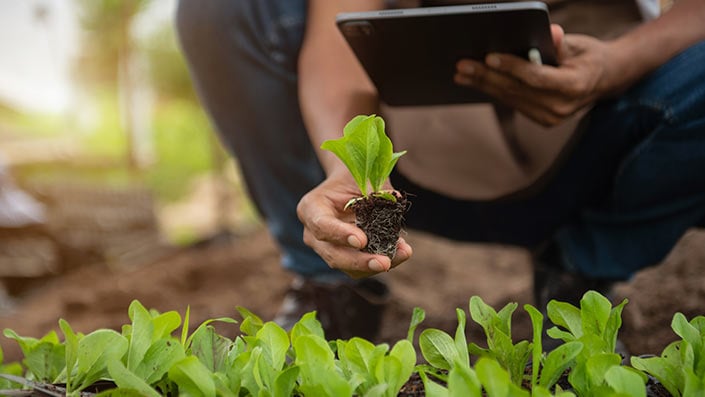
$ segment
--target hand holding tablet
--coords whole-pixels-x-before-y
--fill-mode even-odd
[[[456,85],[453,80],[456,64],[461,59],[471,59],[482,60],[487,54],[496,52],[513,54],[539,64],[556,65],[556,55],[552,40],[547,6],[540,2],[504,3],[405,9],[339,14],[336,21],[341,32],[378,90],[381,100],[391,106],[406,106],[486,102],[490,99],[483,93]]]

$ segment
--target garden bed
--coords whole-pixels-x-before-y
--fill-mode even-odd
[[[681,313],[674,314],[671,326],[679,338],[667,346],[660,355],[627,357],[618,352],[618,335],[627,299],[616,305],[597,292],[589,291],[582,297],[579,306],[551,300],[545,312],[527,304],[522,308],[531,318],[533,336],[528,340],[515,340],[512,331],[512,320],[519,305],[512,302],[496,310],[477,296],[471,297],[467,309],[456,308],[457,324],[454,333],[424,326],[425,311],[415,307],[410,319],[406,337],[391,344],[377,344],[362,338],[328,340],[314,312],[304,314],[289,331],[270,321],[266,322],[245,308],[237,306],[238,320],[226,317],[205,320],[191,332],[190,307],[184,313],[149,310],[135,299],[130,303],[128,311],[130,322],[121,326],[121,331],[98,329],[85,334],[78,333],[62,318],[58,323],[63,339],[54,330],[39,338],[21,336],[9,328],[2,333],[21,347],[23,358],[21,362],[0,363],[0,395],[91,396],[280,396],[347,396],[392,397],[396,396],[541,397],[607,396],[620,397],[698,396],[705,393],[705,315],[688,319]],[[215,323],[237,324],[240,334],[232,339],[224,336],[213,327]],[[467,340],[468,320],[483,328],[483,341]],[[546,335],[562,342],[550,352],[543,349]],[[95,393],[105,385],[107,380],[107,390]]]

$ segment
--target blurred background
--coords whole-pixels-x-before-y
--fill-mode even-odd
[[[88,265],[130,266],[152,261],[176,248],[233,234],[248,233],[260,224],[242,189],[235,164],[220,145],[193,90],[185,63],[178,47],[173,26],[174,0],[0,0],[0,203],[0,271],[6,295],[18,295],[34,279]]]

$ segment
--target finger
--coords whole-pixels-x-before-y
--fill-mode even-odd
[[[310,244],[308,243],[321,258],[332,268],[346,272],[353,272],[362,275],[362,274],[371,275],[388,271],[391,267],[391,262],[389,258],[383,255],[370,254],[351,248],[334,244],[319,240],[311,240],[310,233],[304,231],[304,239],[309,240]]]
[[[554,46],[554,47],[559,55],[562,53],[563,39],[565,34],[563,27],[557,24],[551,24],[551,34]]]
[[[400,238],[397,244],[397,249],[395,257],[392,261],[391,268],[394,268],[398,266],[409,259],[410,259],[413,254],[413,250],[411,246],[402,238]]]
[[[522,58],[509,54],[499,54],[493,53],[486,57],[486,65],[490,68],[510,75],[520,81],[531,87],[545,91],[552,91],[558,93],[565,91],[566,87],[572,87],[575,83],[575,78],[574,74],[562,69],[546,65],[539,65],[528,61]]]
[[[543,125],[551,126],[561,122],[565,117],[559,112],[555,109],[569,113],[570,109],[566,108],[560,98],[540,90],[527,87],[512,77],[481,66],[475,68],[472,77],[465,74],[456,74],[455,80],[458,84],[474,88],[486,93]]]
[[[358,228],[351,223],[347,222],[340,218],[343,214],[332,209],[320,200],[316,200],[314,195],[308,194],[301,200],[297,206],[297,215],[303,224],[305,229],[308,229],[316,239],[328,241],[358,249],[364,247],[367,243],[367,238],[363,231]]]

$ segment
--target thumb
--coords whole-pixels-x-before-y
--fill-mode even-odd
[[[565,34],[563,29],[560,25],[556,24],[551,24],[551,33],[554,46],[556,50],[557,56],[560,61],[564,52],[563,47],[563,41]]]

